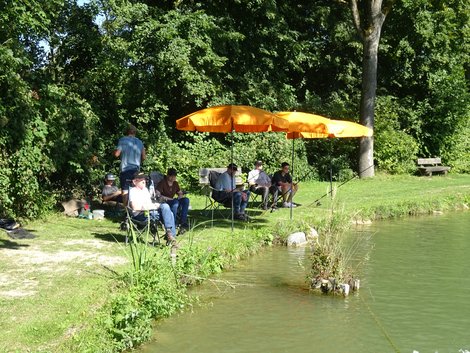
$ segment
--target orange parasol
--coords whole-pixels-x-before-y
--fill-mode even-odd
[[[289,122],[285,119],[281,118],[276,115],[265,110],[249,106],[237,105],[224,105],[207,108],[197,111],[179,119],[176,122],[176,128],[180,130],[189,131],[211,132],[228,133],[233,131],[246,133],[255,132],[280,131],[288,131]]]
[[[319,115],[301,112],[279,112],[275,115],[287,119],[289,122],[288,133],[294,138],[299,137],[299,133],[303,133],[328,134],[328,125],[331,120]]]
[[[327,124],[327,133],[315,132],[289,132],[285,135],[288,139],[303,138],[322,138],[335,137],[339,138],[358,137],[369,137],[373,135],[373,130],[363,125],[349,121],[341,120],[335,120],[329,119],[329,121]]]
[[[289,125],[288,121],[268,111],[249,106],[237,105],[224,105],[206,108],[187,115],[181,118],[176,121],[176,127],[178,130],[222,133],[232,133],[231,150],[231,161],[233,164],[233,132],[252,133],[273,131],[274,132],[287,132]],[[233,208],[232,203],[232,232],[234,219]]]

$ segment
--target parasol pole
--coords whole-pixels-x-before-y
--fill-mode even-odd
[[[294,137],[292,140],[292,157],[291,176],[291,181],[290,200],[291,198],[290,207],[290,220],[294,219],[293,218],[293,209],[292,205],[293,201],[292,197],[293,187],[294,166],[294,149],[295,139]],[[295,137],[295,135],[293,136]],[[289,200],[289,197],[288,198]]]
[[[229,163],[233,164],[233,149],[234,141],[233,143],[234,137],[234,132],[233,121],[233,117],[230,117],[231,125],[231,162]],[[233,191],[232,189],[231,201],[232,205],[231,206],[231,229],[233,235],[234,225],[234,204]],[[234,176],[232,172],[231,179],[231,187],[233,190],[233,184]]]

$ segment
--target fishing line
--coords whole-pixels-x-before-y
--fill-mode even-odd
[[[339,184],[337,188],[339,188],[345,184],[358,177],[358,175],[368,170],[369,169],[373,167],[374,167],[373,163],[372,165],[363,170],[360,171],[359,174],[353,176],[340,184]],[[321,204],[319,201],[333,192],[331,190],[326,193],[311,203],[306,206],[309,207],[315,204],[315,206],[320,206]]]
[[[375,314],[370,307],[364,300],[361,296],[359,296],[362,302],[366,307],[369,312],[369,313],[377,325],[384,336],[396,353],[400,353],[400,352],[399,348],[395,345],[391,337],[387,332],[385,328],[381,323],[379,319]]]

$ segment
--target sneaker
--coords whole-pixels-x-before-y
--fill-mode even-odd
[[[177,236],[183,235],[187,230],[186,228],[181,226],[178,231]]]
[[[284,202],[283,205],[284,208],[292,208],[290,207],[294,208],[298,205],[295,204],[290,202]]]
[[[234,215],[234,219],[245,221],[246,221],[246,215],[241,213],[236,214]]]

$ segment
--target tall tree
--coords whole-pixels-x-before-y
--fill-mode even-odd
[[[388,13],[389,13],[395,0],[386,0],[384,4],[382,0],[350,0],[349,2],[352,14],[354,25],[363,45],[362,82],[360,109],[360,120],[361,124],[373,129],[374,125],[374,113],[377,83],[378,48],[380,39],[382,26]],[[360,139],[359,156],[359,175],[361,178],[374,176],[373,160],[374,142],[373,137],[365,137]]]

